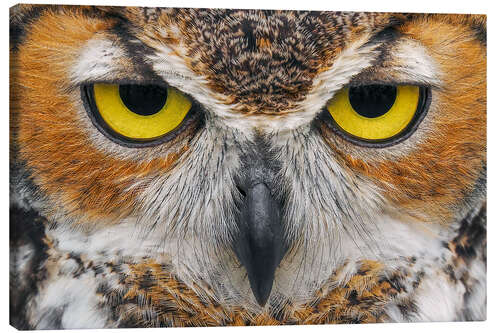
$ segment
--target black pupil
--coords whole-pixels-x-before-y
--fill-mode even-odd
[[[351,105],[356,112],[361,115],[368,118],[374,118],[379,117],[388,112],[391,108],[396,100],[397,90],[395,86],[385,85],[364,85],[366,86],[350,87],[349,92],[349,98]]]
[[[159,86],[151,85],[119,85],[119,91],[120,97],[127,108],[134,113],[145,116],[154,114],[161,110],[165,104],[167,97],[167,89]]]

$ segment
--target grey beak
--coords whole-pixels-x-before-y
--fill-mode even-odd
[[[271,192],[266,184],[259,182],[248,187],[241,189],[245,196],[240,212],[238,223],[239,227],[239,232],[233,243],[234,250],[238,258],[246,269],[252,291],[259,305],[264,306],[269,298],[273,284],[275,272],[286,251],[283,227],[281,223],[281,210],[276,200],[272,197]]]

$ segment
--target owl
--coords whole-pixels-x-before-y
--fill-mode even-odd
[[[486,320],[486,17],[482,15],[449,15],[337,12],[19,5],[10,10],[10,323],[19,329],[34,329],[307,324]]]

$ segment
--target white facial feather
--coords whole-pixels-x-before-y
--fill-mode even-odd
[[[392,52],[392,61],[393,65],[391,73],[395,79],[410,82],[417,82],[423,85],[438,87],[442,85],[441,76],[442,74],[439,67],[422,44],[414,40],[406,38],[402,38],[396,44]]]
[[[75,65],[73,66],[71,74],[71,80],[77,84],[87,81],[102,81],[115,79],[122,71],[123,62],[121,61],[126,55],[123,49],[104,36],[98,35],[88,41],[81,49]]]

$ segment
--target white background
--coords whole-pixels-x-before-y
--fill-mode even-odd
[[[2,61],[0,99],[2,105],[0,139],[1,154],[0,201],[1,247],[0,302],[1,330],[14,331],[9,325],[8,256],[8,153],[9,132],[8,93],[9,74],[8,65],[8,15],[8,8],[19,2],[32,3],[140,6],[246,8],[322,10],[407,12],[456,13],[475,13],[488,15],[488,133],[488,272],[488,318],[487,322],[396,324],[342,325],[235,328],[192,328],[182,329],[168,328],[169,332],[256,332],[283,332],[307,330],[348,332],[417,332],[448,331],[459,332],[492,331],[499,332],[499,296],[500,273],[498,268],[499,250],[498,229],[500,185],[498,172],[500,151],[500,130],[495,127],[500,126],[499,89],[498,79],[500,59],[498,43],[500,39],[497,35],[500,16],[494,1],[481,0],[463,1],[415,0],[330,1],[312,0],[303,1],[295,0],[253,0],[249,1],[235,0],[173,0],[169,1],[147,0],[116,0],[34,1],[2,1],[1,19],[2,27],[0,36],[2,49],[0,53]],[[155,332],[151,329],[138,329],[132,332]],[[132,331],[123,329],[106,331],[119,333]],[[88,332],[105,332],[105,330],[84,330]]]

